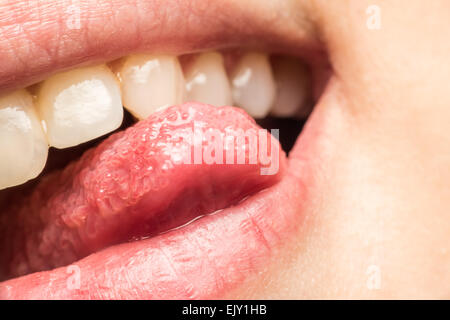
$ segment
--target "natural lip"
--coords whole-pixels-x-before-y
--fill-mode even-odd
[[[317,38],[310,23],[306,20],[298,21],[279,16],[271,12],[256,10],[252,7],[231,2],[224,6],[214,2],[191,1],[143,0],[135,0],[135,6],[124,6],[121,0],[105,1],[96,1],[84,0],[80,16],[80,29],[70,29],[66,22],[71,18],[63,2],[55,0],[51,3],[38,1],[24,2],[1,2],[0,11],[5,13],[0,22],[0,92],[30,85],[42,80],[56,72],[83,65],[89,65],[111,61],[131,53],[146,52],[163,52],[169,54],[179,54],[234,47],[260,49],[266,49],[270,52],[277,48],[275,53],[284,53],[302,57],[310,64],[326,65],[323,47]]]

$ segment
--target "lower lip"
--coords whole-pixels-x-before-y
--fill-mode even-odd
[[[236,206],[228,208],[201,218],[183,227],[152,238],[116,245],[95,253],[68,266],[28,275],[0,283],[0,298],[5,299],[208,299],[220,298],[259,271],[279,252],[284,243],[288,243],[297,232],[305,215],[304,205],[307,200],[307,187],[311,179],[307,177],[310,154],[316,135],[315,129],[319,118],[313,114],[308,121],[291,153],[287,173],[279,183],[246,199]]]

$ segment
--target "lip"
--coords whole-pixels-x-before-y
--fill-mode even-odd
[[[274,51],[299,56],[312,65],[326,65],[326,54],[309,19],[289,16],[289,12],[303,12],[307,18],[307,9],[303,3],[289,10],[283,4],[276,2],[268,8],[264,6],[245,4],[239,1],[230,1],[225,5],[220,1],[135,0],[132,5],[120,0],[102,0],[98,1],[86,0],[72,1],[80,4],[80,29],[74,28],[67,23],[73,20],[67,1],[55,1],[44,3],[37,1],[22,2],[12,1],[3,1],[0,5],[0,83],[0,92],[27,86],[45,79],[56,72],[83,65],[89,65],[111,61],[131,53],[144,52],[175,54],[182,54],[206,50],[233,48],[247,48]]]
[[[79,273],[79,286],[74,289],[67,285],[73,278],[70,265],[34,273],[0,283],[0,299],[158,299],[203,299],[220,298],[246,280],[248,276],[258,272],[268,260],[276,256],[281,247],[296,235],[306,214],[305,204],[308,196],[308,187],[312,182],[312,155],[322,118],[313,112],[291,152],[281,181],[274,184],[234,205],[197,220],[181,228],[147,239],[114,245],[89,255],[74,263]],[[321,45],[306,27],[302,29],[296,24],[278,24],[268,31],[266,15],[235,4],[225,8],[213,5],[202,9],[201,2],[189,5],[184,1],[175,1],[171,7],[171,19],[164,20],[163,0],[151,1],[139,1],[142,10],[137,14],[119,1],[112,1],[109,6],[91,4],[86,10],[99,19],[88,29],[83,29],[84,23],[90,19],[82,15],[81,30],[66,30],[61,19],[54,19],[55,15],[64,13],[65,7],[58,2],[47,8],[42,19],[48,22],[46,28],[35,28],[19,35],[13,31],[5,33],[0,46],[4,48],[2,41],[8,41],[10,49],[24,42],[31,49],[16,57],[11,50],[0,51],[0,90],[32,84],[58,71],[82,65],[108,61],[130,53],[142,51],[180,53],[228,47],[277,48],[277,52],[301,56],[312,65],[326,65]],[[27,18],[26,10],[33,12],[41,8],[15,7],[19,17],[13,21],[1,20],[12,29]],[[56,33],[72,35],[58,52],[50,50],[56,46],[51,35]],[[119,21],[111,21],[108,14],[115,11]],[[104,25],[109,25],[114,32],[104,32]],[[193,19],[181,19],[188,14],[195,14]],[[33,58],[44,53],[46,58],[41,60]],[[248,28],[242,29],[242,20],[248,24]],[[41,40],[38,49],[35,45],[37,39]],[[178,30],[190,30],[187,35]],[[9,11],[15,4],[7,4]],[[191,22],[188,29],[184,23]],[[138,15],[140,19],[130,19]],[[129,28],[120,27],[128,24]]]

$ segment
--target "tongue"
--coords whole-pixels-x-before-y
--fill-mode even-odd
[[[169,108],[153,115],[124,131],[111,136],[97,147],[86,152],[81,158],[64,169],[44,177],[28,196],[17,196],[12,205],[0,215],[0,276],[2,280],[13,277],[66,265],[110,245],[155,235],[182,225],[196,218],[236,204],[245,197],[276,183],[282,175],[285,157],[275,139],[267,132],[261,135],[260,129],[251,118],[239,109],[189,103]],[[218,156],[220,138],[241,133],[244,129],[247,139],[236,139],[233,148],[227,148]],[[279,163],[279,169],[274,175],[262,175],[262,170],[275,162]],[[257,154],[256,163],[250,152],[255,146],[250,143],[256,141]],[[245,162],[238,158],[239,151],[246,147]],[[263,153],[261,143],[265,138],[269,149]],[[206,138],[208,130],[215,133],[215,140]],[[221,158],[224,164],[210,162]]]

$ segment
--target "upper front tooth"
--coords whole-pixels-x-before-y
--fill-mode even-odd
[[[184,88],[184,79],[180,64],[177,57],[165,55],[134,55],[126,58],[121,65],[118,72],[121,83],[123,98],[123,105],[134,115],[140,119],[146,118],[156,110],[162,108],[182,103]]]
[[[0,164],[0,189],[2,189],[21,184],[37,176],[43,169],[45,165],[48,153],[48,145],[43,132],[38,118],[35,111],[31,95],[23,89],[10,94],[0,97],[0,147],[1,151]]]
[[[48,140],[51,146],[62,148],[74,146],[101,136],[114,130],[121,125],[123,118],[123,111],[119,84],[113,73],[104,65],[77,69],[52,76],[41,84],[38,95],[38,107],[41,118],[45,125]]]
[[[216,52],[212,52],[199,55],[193,64],[189,69],[186,75],[186,101],[195,101],[218,106],[231,105],[232,103],[230,84],[224,67],[224,61],[222,55]]]
[[[311,91],[310,86],[310,77],[307,68],[300,60],[289,57],[278,57],[273,60],[273,68],[277,91],[274,105],[271,112],[274,116],[283,117],[290,117],[295,116],[306,117],[310,110],[309,99],[309,95]]]
[[[232,77],[232,91],[234,102],[239,106],[246,110],[250,115],[256,118],[263,118],[268,114],[275,98],[275,85],[270,64],[267,55],[256,53],[249,53],[242,57],[234,71]]]

